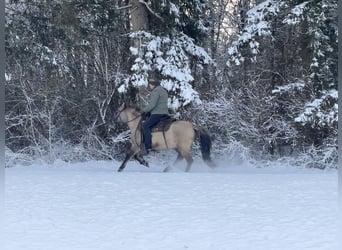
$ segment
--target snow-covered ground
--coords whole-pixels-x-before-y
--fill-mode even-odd
[[[302,250],[306,249],[325,250],[337,249],[338,180],[336,170],[319,170],[280,166],[258,168],[242,164],[236,165],[223,161],[218,168],[210,170],[197,159],[190,173],[183,173],[180,165],[169,173],[160,173],[166,163],[154,156],[150,156],[151,167],[147,168],[130,161],[125,171],[121,173],[116,172],[120,162],[106,161],[68,164],[63,162],[58,162],[52,165],[21,166],[5,169],[5,250],[12,250],[170,250],[192,249],[197,250]]]

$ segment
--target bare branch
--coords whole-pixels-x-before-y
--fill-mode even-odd
[[[145,1],[141,0],[139,0],[139,3],[144,4],[148,11],[158,18],[162,21],[164,21],[164,19],[150,8],[150,7]]]
[[[125,6],[119,7],[115,8],[118,10],[126,9],[132,7],[132,5],[130,4]]]

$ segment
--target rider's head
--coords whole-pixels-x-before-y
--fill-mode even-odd
[[[155,80],[156,79],[150,78],[148,80],[148,87],[151,91],[152,90],[157,86],[160,84]]]

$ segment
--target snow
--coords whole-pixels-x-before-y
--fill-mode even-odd
[[[175,4],[171,3],[170,4],[170,13],[173,13],[176,17],[180,17],[179,9],[178,8]],[[178,18],[175,20],[179,20]]]
[[[305,87],[305,83],[301,81],[298,82],[290,83],[286,85],[282,86],[277,86],[276,89],[272,90],[272,94],[287,92],[292,91],[296,89],[303,89]]]
[[[317,98],[310,102],[305,105],[305,109],[303,113],[301,113],[297,118],[296,116],[295,121],[301,123],[305,124],[305,123],[310,121],[317,117],[319,118],[319,124],[331,124],[335,122],[338,122],[338,106],[336,102],[327,112],[322,112],[320,107],[324,106],[324,104],[330,100],[335,99],[337,102],[338,94],[337,90],[333,89],[328,91],[323,92],[322,91],[323,95],[321,98]]]
[[[6,169],[5,188],[5,228],[4,237],[6,250],[47,250],[85,250],[89,249],[108,250],[118,249],[141,250],[179,250],[184,249],[207,250],[226,250],[305,249],[330,250],[337,249],[337,170],[319,170],[285,166],[277,166],[262,168],[244,164],[236,165],[222,161],[216,169],[212,170],[203,165],[200,159],[196,159],[191,172],[184,174],[182,165],[177,166],[169,173],[160,173],[167,163],[157,155],[147,156],[152,167],[146,168],[131,161],[123,173],[116,172],[120,163],[115,161],[94,161],[82,163],[73,163],[57,162],[52,165],[38,164],[30,166],[20,166]]]
[[[295,6],[291,11],[291,13],[292,13],[297,16],[298,16],[302,15],[304,10],[306,6],[309,2],[310,1],[307,1]]]
[[[136,57],[134,63],[131,67],[132,73],[130,80],[133,86],[146,86],[146,79],[149,73],[155,71],[160,73],[161,83],[166,89],[175,91],[180,96],[174,95],[169,101],[171,104],[170,108],[176,110],[190,103],[198,104],[200,101],[199,95],[193,88],[192,83],[195,79],[192,75],[191,65],[194,57],[203,64],[214,64],[214,62],[203,48],[195,44],[194,40],[182,33],[175,34],[172,40],[168,37],[156,36],[149,33],[140,31],[130,35],[131,38],[139,40],[140,44],[139,49],[131,47],[130,50],[131,54]],[[117,89],[121,93],[127,91],[129,84],[123,84]],[[200,67],[200,63],[197,65]]]
[[[279,12],[279,8],[284,4],[282,1],[276,0],[266,0],[253,7],[253,8],[248,11],[247,12],[248,19],[248,23],[254,23],[264,19],[264,14],[267,13],[277,14]]]
[[[12,79],[12,75],[10,74],[5,73],[5,79],[6,81],[10,81]]]
[[[240,47],[245,44],[249,43],[249,46],[253,55],[257,55],[259,51],[258,48],[259,44],[256,43],[255,38],[257,36],[271,36],[270,24],[267,17],[277,15],[284,3],[284,2],[277,0],[266,0],[253,7],[247,11],[247,24],[244,28],[243,32],[240,35],[237,40],[233,42],[231,47],[229,47],[227,51],[231,58],[226,62],[229,67],[233,61],[238,66],[244,59],[240,52]],[[256,62],[256,58],[257,57],[253,56],[249,58],[252,62]]]
[[[290,14],[284,19],[283,23],[288,23],[286,24],[294,25],[300,22],[301,20],[301,18],[298,18],[302,16],[305,10],[306,6],[309,2],[309,1],[296,5],[293,9],[292,9]]]

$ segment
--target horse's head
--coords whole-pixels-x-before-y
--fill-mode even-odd
[[[123,103],[118,109],[115,115],[115,120],[118,122],[127,123],[136,119],[140,117],[141,116],[140,109],[136,107],[126,104],[128,103]]]

